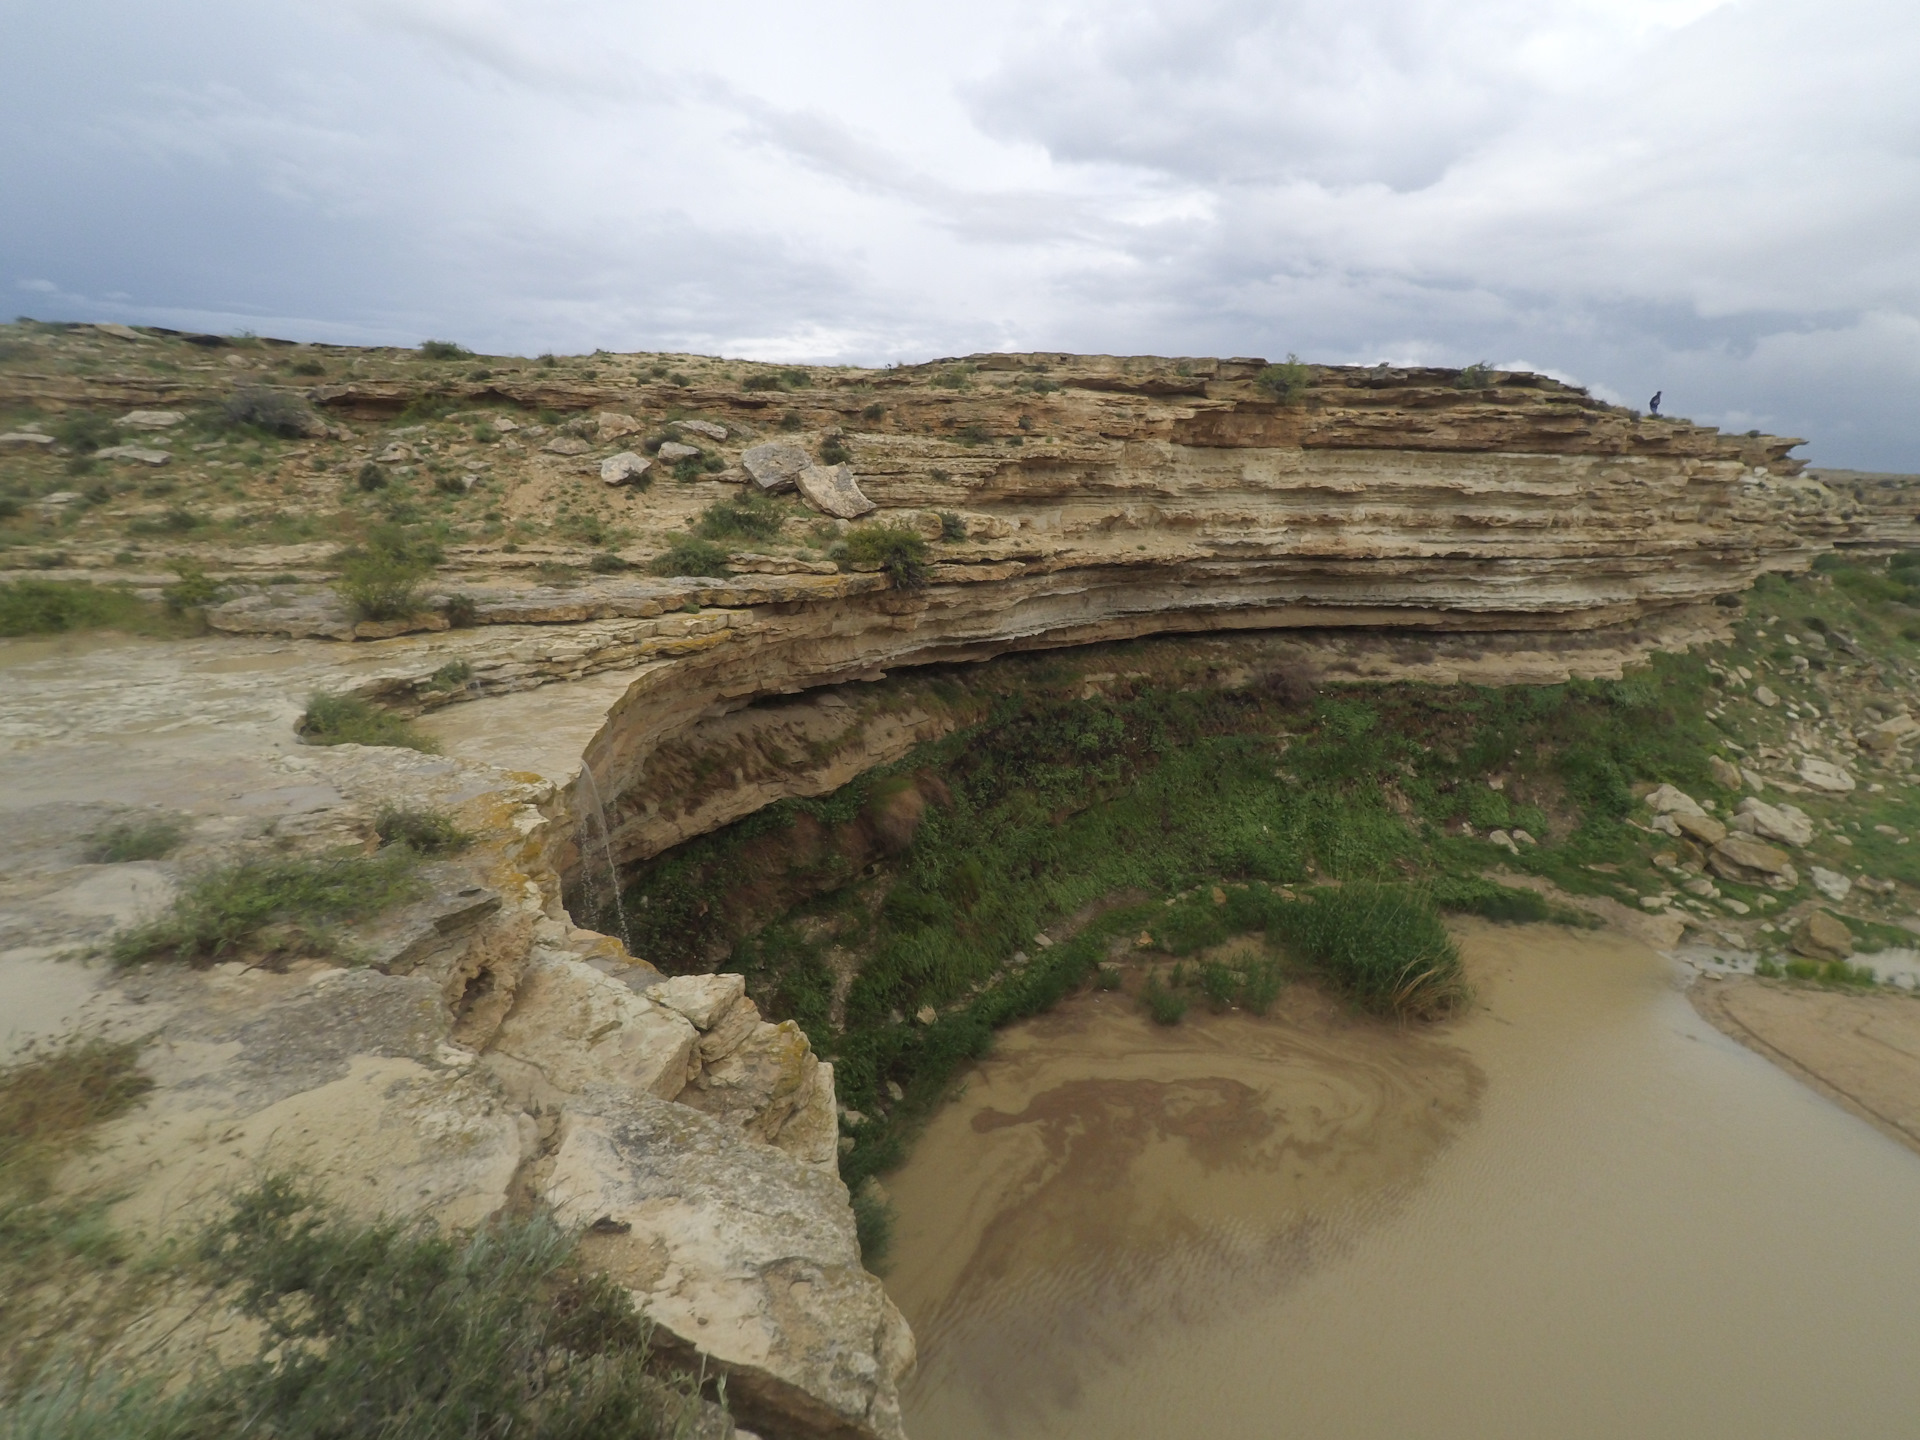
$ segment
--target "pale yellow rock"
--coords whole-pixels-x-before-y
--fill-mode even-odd
[[[523,977],[516,1000],[487,1051],[486,1062],[519,1103],[547,1108],[594,1087],[611,1087],[622,1093],[672,1099],[684,1088],[697,1031],[679,1012],[653,1003],[585,963],[555,951],[539,949]]]
[[[781,1434],[851,1440],[904,1440],[897,1386],[913,1361],[912,1335],[878,1281],[863,1268],[845,1188],[833,1173],[751,1141],[718,1118],[654,1100],[611,1106],[589,1100],[569,1109],[544,1195],[563,1224],[584,1226],[602,1218],[631,1228],[624,1234],[586,1237],[583,1256],[629,1290],[638,1308],[671,1340],[695,1349],[727,1374],[729,1399],[742,1424],[770,1424]]]

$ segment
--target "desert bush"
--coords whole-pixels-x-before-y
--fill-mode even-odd
[[[1298,356],[1290,353],[1285,362],[1266,366],[1256,375],[1256,383],[1271,394],[1284,405],[1298,405],[1305,401],[1313,380],[1312,368],[1300,361]]]
[[[321,745],[348,743],[406,748],[432,753],[439,747],[431,738],[421,733],[406,720],[355,696],[314,693],[296,729],[306,744]]]
[[[375,820],[375,833],[382,846],[403,845],[422,855],[430,856],[457,852],[471,844],[472,836],[460,828],[448,812],[424,807],[400,807],[389,805],[382,808]]]
[[[179,816],[161,814],[141,816],[115,822],[96,831],[89,837],[84,854],[88,863],[105,864],[161,859],[177,848],[187,833],[187,827]]]
[[[1480,390],[1492,387],[1498,374],[1489,363],[1483,361],[1470,364],[1459,372],[1455,382],[1456,388],[1464,390]]]
[[[915,590],[925,587],[928,573],[926,541],[916,531],[895,525],[870,525],[855,528],[846,538],[847,558],[853,564],[877,564],[899,590]]]
[[[240,952],[265,958],[334,953],[336,927],[370,917],[417,893],[415,852],[402,845],[369,856],[353,852],[304,857],[270,856],[245,859],[205,872],[187,885],[166,914],[116,935],[108,951],[115,963],[123,966],[147,960],[167,960],[203,966]]]
[[[396,526],[381,526],[371,532],[363,545],[344,551],[337,558],[342,571],[334,587],[357,619],[377,621],[408,617],[417,610],[420,588],[438,560],[437,546],[415,541]]]
[[[610,552],[603,552],[592,557],[588,567],[592,572],[600,574],[617,574],[632,568],[629,563],[617,554]]]
[[[221,405],[219,415],[224,424],[236,428],[251,428],[282,437],[297,437],[313,433],[321,425],[312,411],[297,397],[262,386],[244,386],[236,389]]]
[[[771,496],[744,490],[732,497],[718,501],[706,508],[695,525],[693,533],[703,540],[745,539],[768,541],[779,538],[787,515],[786,508]]]
[[[477,622],[477,604],[471,596],[459,593],[446,595],[439,607],[452,628],[470,628]]]
[[[453,342],[430,339],[422,342],[418,348],[418,354],[421,359],[438,361],[472,358],[473,352]]]
[[[51,432],[60,443],[83,455],[118,444],[119,436],[116,426],[108,417],[90,412],[68,413],[56,424]]]
[[[861,418],[869,422],[877,422],[885,417],[888,408],[884,403],[876,402],[864,407],[861,412]]]
[[[292,373],[304,376],[315,377],[325,375],[326,369],[323,363],[316,359],[309,358],[294,363],[290,368]]]
[[[455,660],[442,665],[429,677],[428,686],[435,690],[445,691],[463,687],[471,680],[473,673],[472,667],[466,660]]]
[[[723,548],[706,540],[690,536],[675,536],[665,550],[648,563],[648,571],[656,576],[673,577],[705,576],[722,577],[728,574],[727,553]]]
[[[834,436],[823,441],[819,448],[819,456],[822,463],[831,466],[846,463],[852,459],[852,452],[840,437]]]

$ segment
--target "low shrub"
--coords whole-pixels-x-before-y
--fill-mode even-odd
[[[1446,1009],[1463,994],[1460,957],[1427,895],[1407,886],[1353,881],[1338,888],[1324,887],[1314,890],[1303,902],[1286,907],[1275,920],[1275,934],[1335,981],[1366,1010],[1407,1015],[1430,1015]]]
[[[84,854],[88,863],[105,864],[152,860],[162,858],[177,848],[187,833],[187,827],[179,817],[171,815],[148,815],[115,822],[93,833],[89,838]]]
[[[1141,998],[1149,1014],[1155,1023],[1168,1026],[1177,1025],[1182,1021],[1190,1006],[1188,997],[1176,990],[1165,986],[1157,975],[1150,977],[1142,992]]]
[[[576,1239],[545,1215],[495,1222],[469,1234],[443,1230],[430,1218],[352,1220],[283,1176],[269,1176],[237,1196],[227,1217],[201,1231],[185,1256],[187,1274],[230,1302],[256,1338],[253,1356],[175,1376],[63,1375],[15,1403],[21,1434],[75,1436],[203,1437],[208,1440],[269,1436],[282,1440],[499,1440],[663,1440],[705,1432],[697,1381],[658,1375],[648,1327],[617,1283],[580,1266]]]
[[[273,435],[290,438],[313,433],[321,427],[317,418],[300,398],[262,386],[244,386],[236,389],[220,406],[220,419],[230,427],[256,429]]]
[[[365,544],[342,552],[337,558],[342,571],[334,586],[357,620],[380,621],[409,617],[418,609],[420,588],[438,561],[435,548],[413,542],[396,526],[381,526],[371,534]]]
[[[348,743],[413,749],[428,753],[437,751],[437,743],[417,730],[409,721],[353,695],[330,695],[314,693],[296,729],[306,744],[327,745]]]
[[[745,490],[732,497],[715,502],[704,510],[694,527],[693,534],[701,539],[713,541],[736,538],[767,541],[779,538],[787,516],[786,508],[772,496]]]
[[[852,452],[840,437],[828,437],[819,447],[819,456],[822,463],[829,466],[839,465],[852,460]]]
[[[1491,388],[1495,382],[1497,373],[1488,362],[1476,362],[1466,367],[1459,372],[1455,382],[1456,388],[1464,390],[1480,390]]]
[[[687,577],[698,576],[723,577],[728,574],[727,551],[711,542],[691,536],[676,536],[669,543],[666,550],[649,561],[647,568],[654,575],[666,577]]]
[[[399,807],[388,805],[379,812],[375,822],[375,832],[382,846],[403,845],[422,855],[438,855],[457,852],[471,844],[472,836],[460,828],[446,811],[421,807]]]
[[[857,527],[846,536],[846,555],[851,565],[877,564],[899,590],[916,590],[924,587],[928,574],[926,541],[915,531],[901,526],[884,524]]]
[[[440,609],[452,628],[471,628],[477,621],[477,603],[470,595],[454,593],[446,596],[441,602]]]
[[[1297,355],[1289,354],[1285,362],[1266,366],[1256,375],[1256,383],[1275,397],[1281,404],[1291,406],[1303,404],[1312,385],[1313,375],[1311,367],[1301,362]]]
[[[418,348],[418,354],[421,359],[439,361],[473,358],[473,352],[453,342],[430,339],[422,342]]]
[[[472,665],[464,660],[453,660],[439,667],[428,679],[429,688],[440,691],[448,691],[466,686],[473,674]]]
[[[0,584],[0,636],[15,637],[128,625],[140,618],[145,607],[126,589],[83,582],[26,579]]]
[[[66,415],[56,424],[51,432],[60,443],[83,455],[118,444],[119,436],[115,423],[108,417],[90,412],[73,412]]]
[[[624,572],[631,567],[629,563],[617,554],[609,552],[603,552],[592,557],[588,567],[592,572],[600,574],[615,574]]]
[[[338,926],[368,918],[417,893],[416,854],[403,844],[369,856],[353,852],[307,857],[276,856],[246,859],[206,872],[189,883],[166,914],[118,934],[108,950],[114,962],[123,966],[147,960],[166,960],[200,966],[243,953],[270,960],[308,954],[330,954],[338,948],[333,932]]]
[[[168,612],[179,616],[215,603],[225,594],[225,587],[210,577],[198,562],[183,559],[172,562],[169,567],[176,576],[175,582],[162,588],[163,600]]]
[[[326,370],[324,364],[317,360],[309,358],[295,363],[290,367],[291,373],[312,377],[325,376]]]
[[[967,528],[964,519],[956,513],[942,510],[938,515],[941,525],[940,541],[951,543],[964,541],[967,537]]]

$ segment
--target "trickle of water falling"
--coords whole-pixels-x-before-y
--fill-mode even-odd
[[[581,773],[585,781],[594,816],[598,822],[611,894],[611,902],[623,944],[631,952],[631,936],[611,845],[610,831],[595,778],[590,765],[583,762]]]

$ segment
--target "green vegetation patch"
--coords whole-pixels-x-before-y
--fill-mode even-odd
[[[418,853],[406,844],[394,844],[371,856],[349,851],[317,856],[260,856],[217,867],[190,881],[165,915],[117,934],[108,952],[115,963],[124,966],[147,960],[166,960],[198,966],[241,955],[267,962],[338,951],[338,928],[371,917],[417,894]]]
[[[444,811],[422,807],[397,807],[389,805],[380,810],[375,823],[375,832],[382,846],[403,845],[422,855],[438,855],[456,852],[470,846],[473,837],[459,827],[450,814]]]
[[[327,745],[348,743],[413,749],[427,753],[436,753],[439,744],[407,720],[356,696],[314,693],[295,729],[306,744]]]
[[[650,573],[664,577],[724,577],[730,573],[726,550],[710,541],[685,535],[673,537],[663,552],[652,559],[647,566]]]
[[[191,627],[182,625],[179,613],[169,614],[167,608],[146,602],[124,586],[94,585],[84,581],[53,581],[28,578],[0,584],[0,637],[21,637],[108,628],[136,634],[169,636],[187,633]]]
[[[927,542],[917,531],[896,525],[875,524],[857,527],[848,534],[845,541],[847,561],[854,565],[877,565],[900,590],[915,590],[925,587],[928,575],[928,557]]]
[[[715,502],[704,510],[694,528],[693,534],[701,540],[714,541],[733,539],[771,541],[779,537],[790,512],[787,507],[771,496],[743,491],[733,497]]]
[[[168,814],[140,816],[115,822],[90,835],[84,854],[89,863],[104,864],[162,859],[177,848],[187,834],[187,825],[181,817]]]
[[[666,1440],[691,1433],[701,1409],[697,1382],[661,1378],[653,1361],[650,1330],[613,1280],[582,1270],[575,1238],[543,1215],[499,1222],[467,1234],[442,1230],[429,1219],[351,1221],[284,1177],[270,1177],[238,1196],[229,1217],[203,1231],[178,1273],[224,1299],[258,1330],[252,1357],[178,1376],[99,1375],[80,1365],[50,1369],[0,1413],[0,1433],[43,1436],[309,1440],[462,1440],[509,1436],[540,1440]]]

